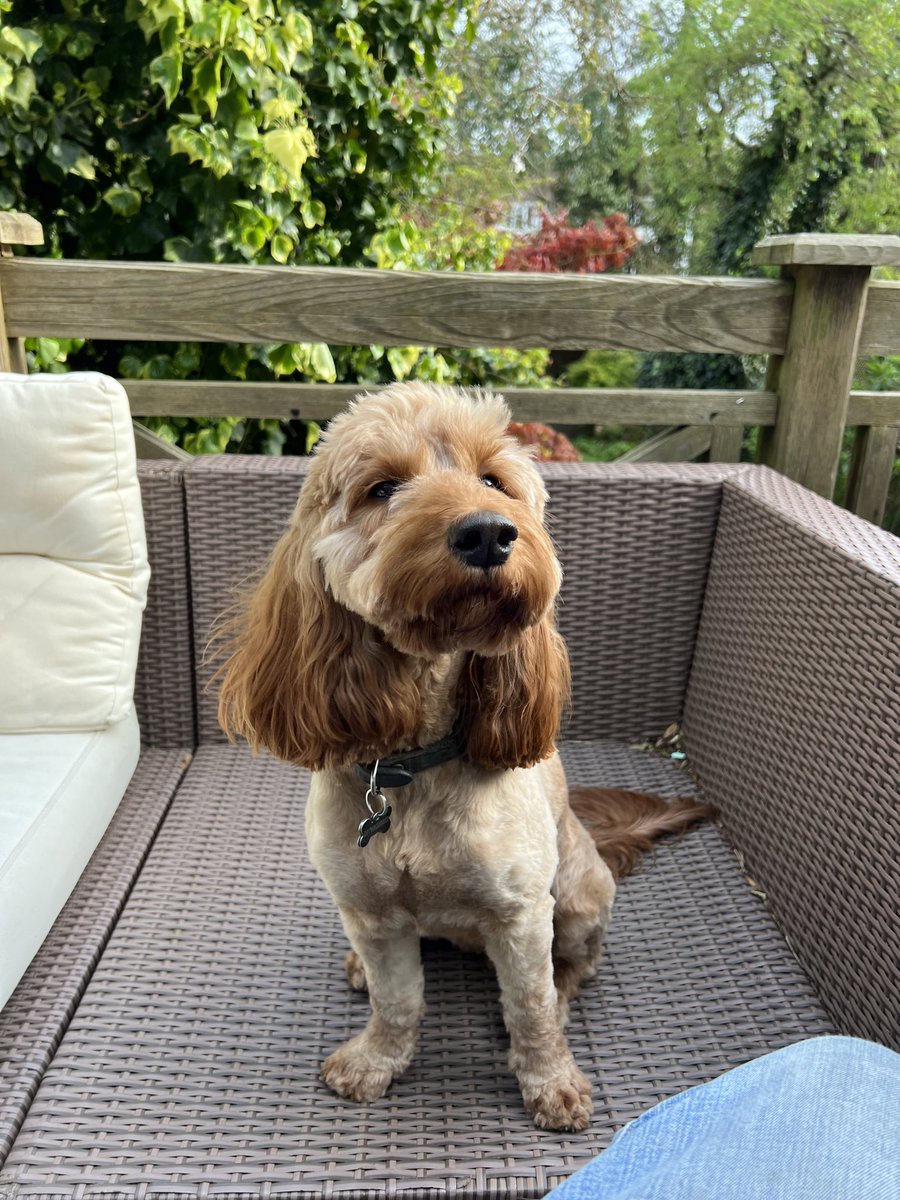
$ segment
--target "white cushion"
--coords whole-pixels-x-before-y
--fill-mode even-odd
[[[0,1004],[2,1008],[42,942],[92,854],[125,791],[138,760],[140,740],[136,716],[133,711],[121,721],[102,730],[60,733],[6,734],[0,737]]]
[[[135,668],[149,573],[131,420],[126,393],[116,381],[95,373],[23,376],[0,373],[0,732],[97,730],[131,713]]]

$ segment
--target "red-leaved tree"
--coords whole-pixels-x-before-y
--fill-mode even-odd
[[[554,216],[546,212],[541,213],[541,229],[510,249],[498,267],[502,271],[597,273],[623,266],[639,242],[636,230],[628,224],[624,214],[616,212],[605,217],[599,227],[592,220],[577,228],[567,225],[568,211],[564,210]]]

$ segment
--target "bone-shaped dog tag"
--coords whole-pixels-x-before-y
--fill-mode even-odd
[[[363,849],[374,835],[385,832],[390,828],[391,823],[390,818],[392,810],[391,806],[386,805],[383,810],[366,818],[359,823],[357,845]]]

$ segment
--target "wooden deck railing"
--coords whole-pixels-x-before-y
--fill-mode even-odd
[[[426,345],[766,354],[770,363],[765,390],[503,389],[517,418],[560,424],[621,423],[682,427],[639,448],[631,457],[691,458],[707,451],[716,462],[737,460],[745,426],[763,426],[762,456],[772,466],[825,496],[833,493],[845,427],[856,427],[848,505],[871,520],[881,520],[900,428],[900,392],[851,391],[857,357],[900,353],[900,283],[871,281],[872,266],[900,264],[900,238],[827,235],[771,237],[755,247],[754,262],[781,266],[781,279],[549,275],[416,272],[331,268],[75,261],[11,255],[12,245],[41,244],[41,226],[21,214],[0,214],[0,362],[6,369],[25,370],[21,339],[30,336],[75,336],[107,340]],[[343,407],[359,387],[321,384],[124,380],[134,414],[327,418]],[[155,442],[142,436],[144,451]]]

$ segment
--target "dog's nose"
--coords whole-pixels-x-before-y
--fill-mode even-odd
[[[470,566],[484,568],[501,565],[506,562],[512,551],[512,545],[518,536],[517,527],[511,520],[495,512],[476,512],[464,518],[449,531],[448,540],[451,550]]]

